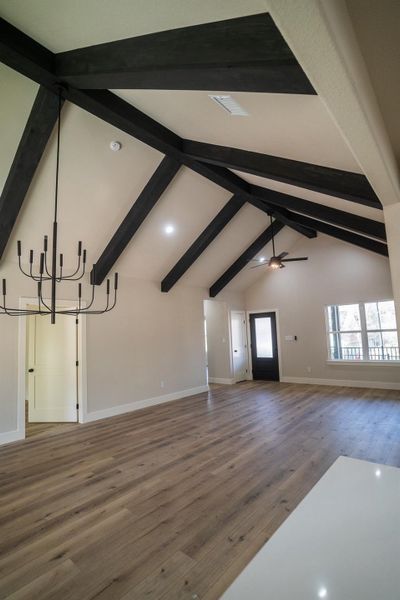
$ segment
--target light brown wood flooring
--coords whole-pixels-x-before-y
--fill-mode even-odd
[[[42,431],[32,438],[0,448],[0,598],[16,600],[216,600],[340,454],[400,466],[400,392],[261,382],[247,382],[231,386],[217,386],[210,392],[90,424]]]

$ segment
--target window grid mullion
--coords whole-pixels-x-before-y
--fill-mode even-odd
[[[368,335],[367,330],[366,319],[365,304],[360,302],[359,307],[361,326],[361,335],[363,351],[363,356],[365,360],[369,360],[369,352]]]

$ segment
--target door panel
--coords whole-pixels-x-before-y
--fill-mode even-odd
[[[235,382],[246,380],[248,374],[247,370],[248,364],[246,327],[245,314],[243,311],[235,311],[231,313],[232,350],[234,378]]]
[[[251,350],[253,379],[270,380],[279,381],[279,365],[276,326],[276,314],[272,312],[270,313],[259,313],[250,315]]]
[[[36,315],[29,318],[29,422],[68,422],[77,420],[77,378],[76,355],[76,329],[74,319],[68,316],[57,315],[57,323],[53,326],[48,318]]]

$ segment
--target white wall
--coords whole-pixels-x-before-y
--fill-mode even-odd
[[[324,306],[330,304],[343,304],[364,301],[382,300],[393,298],[389,265],[388,260],[375,254],[319,234],[317,239],[300,241],[291,252],[291,256],[310,256],[308,261],[290,264],[284,269],[274,272],[269,271],[245,293],[246,310],[279,309],[279,318],[282,377],[307,378],[342,381],[381,382],[386,383],[391,382],[400,383],[400,370],[399,366],[361,365],[332,365],[327,363],[327,348]],[[284,340],[286,335],[298,335],[298,342],[288,342]]]

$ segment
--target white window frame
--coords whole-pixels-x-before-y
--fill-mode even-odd
[[[382,333],[395,331],[398,338],[398,329],[367,329],[365,304],[385,302],[389,301],[393,302],[392,298],[387,300],[372,300],[364,302],[349,302],[345,304],[329,304],[324,307],[326,327],[327,357],[328,355],[327,363],[332,364],[349,365],[358,365],[363,364],[383,366],[388,365],[394,365],[399,366],[400,359],[392,359],[390,360],[365,358],[365,356],[369,357],[368,333],[378,332]],[[331,358],[330,334],[340,334],[344,333],[361,333],[362,351],[364,359],[335,359]],[[330,307],[335,306],[345,306],[358,304],[359,309],[361,329],[349,331],[345,330],[331,331],[329,325],[329,316],[328,312]]]

